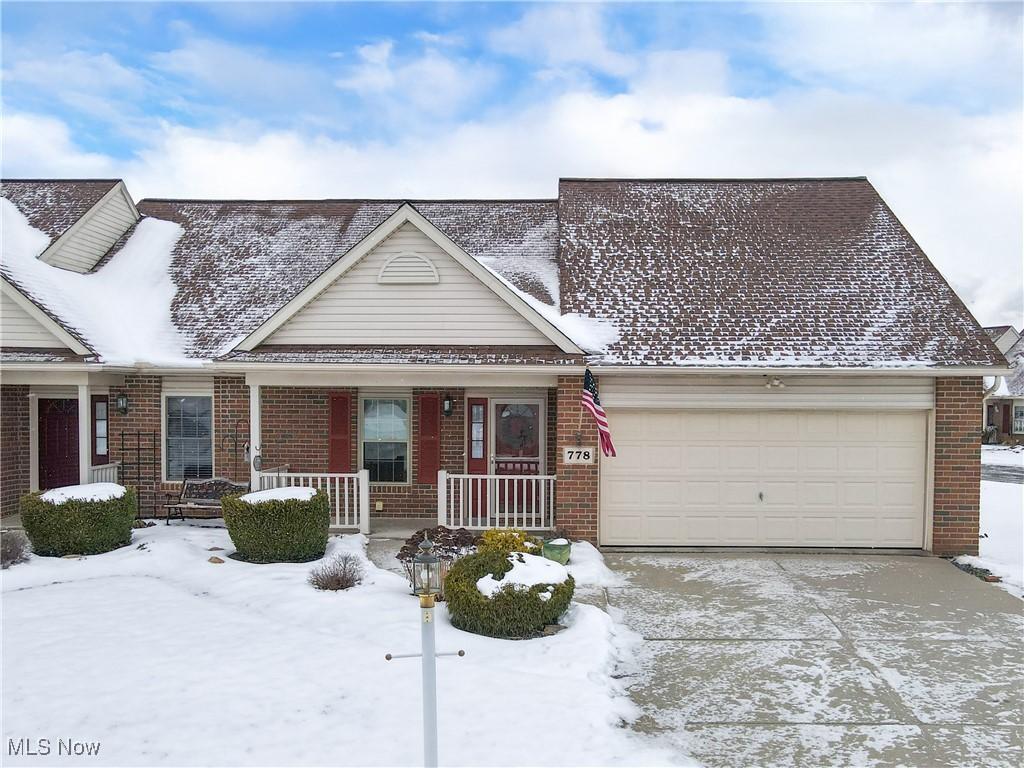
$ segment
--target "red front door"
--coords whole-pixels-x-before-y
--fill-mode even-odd
[[[38,403],[38,447],[39,485],[41,490],[79,484],[78,402],[74,399],[61,399],[39,398]]]

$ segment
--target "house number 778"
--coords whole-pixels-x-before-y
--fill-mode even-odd
[[[594,463],[595,457],[595,449],[587,447],[583,448],[563,448],[563,462],[566,464],[590,464]]]

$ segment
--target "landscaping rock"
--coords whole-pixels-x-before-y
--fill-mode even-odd
[[[208,562],[216,564],[221,564],[225,562],[224,560],[219,557],[215,556],[211,556],[208,560]]]

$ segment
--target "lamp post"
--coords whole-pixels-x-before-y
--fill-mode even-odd
[[[455,655],[461,657],[466,654],[463,650],[440,654],[436,652],[434,621],[434,610],[437,596],[441,588],[441,560],[433,553],[434,545],[426,535],[412,561],[413,591],[419,598],[421,613],[421,636],[422,652],[418,654],[386,654],[386,660],[420,656],[422,664],[422,696],[424,765],[428,768],[435,768],[438,764],[436,672],[436,657]]]

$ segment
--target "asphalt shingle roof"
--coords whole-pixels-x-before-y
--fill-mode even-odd
[[[9,199],[25,216],[31,225],[55,240],[77,221],[120,181],[116,179],[103,180],[0,180],[0,195]]]
[[[560,256],[562,268],[562,312],[582,312],[614,321],[622,336],[601,362],[636,366],[757,367],[984,366],[1005,364],[994,345],[866,178],[777,180],[563,180],[559,186]]]

